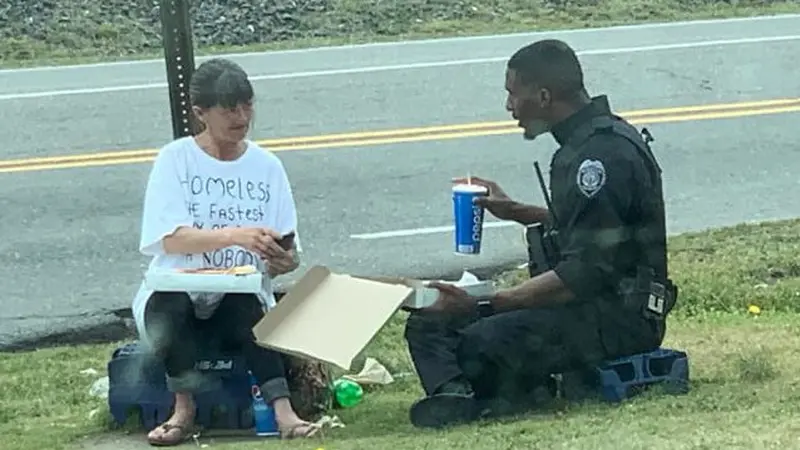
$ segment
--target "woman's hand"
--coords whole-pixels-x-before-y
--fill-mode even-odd
[[[230,233],[231,243],[242,247],[253,252],[263,259],[267,259],[271,255],[275,255],[284,250],[277,244],[281,236],[276,232],[268,228],[250,227],[237,227],[225,229]]]
[[[295,255],[295,249],[291,248],[287,250],[281,247],[280,242],[282,236],[274,230],[267,228],[254,228],[230,228],[233,244],[243,247],[255,253],[267,263],[269,275],[274,276],[290,272],[295,269],[298,265]]]
[[[296,254],[294,249],[288,250],[288,251],[281,249],[282,254],[272,256],[265,258],[268,265],[268,272],[271,278],[273,277],[294,271],[299,266],[299,262],[296,258]]]

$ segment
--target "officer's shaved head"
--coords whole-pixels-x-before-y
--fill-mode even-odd
[[[505,85],[508,95],[506,101],[506,109],[524,130],[526,139],[532,139],[550,129],[552,125],[566,118],[589,101],[584,85],[582,68],[574,51],[563,41],[549,39],[535,42],[518,50],[509,60],[507,65]]]
[[[584,92],[584,81],[583,72],[579,61],[573,49],[563,41],[551,39],[537,41],[520,49],[508,60],[507,68],[515,73],[518,83],[527,88],[540,89],[546,89],[555,100],[570,101]]]

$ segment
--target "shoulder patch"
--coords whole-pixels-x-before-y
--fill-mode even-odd
[[[580,165],[577,172],[577,186],[581,193],[588,198],[592,198],[598,192],[602,189],[606,182],[606,172],[604,166],[600,160],[585,159]]]

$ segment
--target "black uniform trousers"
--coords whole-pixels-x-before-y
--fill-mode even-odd
[[[437,313],[414,312],[408,318],[405,334],[411,356],[425,393],[430,396],[447,383],[459,379],[469,382],[478,400],[488,401],[499,399],[511,403],[526,401],[536,388],[547,385],[552,374],[585,370],[605,360],[655,350],[662,342],[665,331],[664,325],[644,318],[638,310],[627,310],[601,300],[593,302],[576,301],[561,305],[500,313],[486,318],[455,316]]]
[[[531,393],[538,387],[547,385],[552,374],[578,369],[607,358],[602,342],[596,314],[586,314],[586,305],[573,304],[500,313],[486,318],[470,317],[458,317],[435,313],[414,312],[408,318],[405,333],[412,359],[426,394],[431,395],[451,380],[462,378],[470,383],[477,399],[482,400],[502,399],[513,400]]]
[[[145,327],[152,344],[155,355],[166,367],[168,387],[173,391],[198,392],[214,388],[205,377],[200,376],[194,367],[203,349],[230,350],[241,353],[260,386],[265,400],[269,402],[290,395],[285,369],[286,361],[283,354],[256,345],[252,329],[265,314],[262,304],[254,294],[226,294],[209,319],[200,319],[196,317],[193,303],[187,293],[179,292],[154,292],[148,301],[145,310]]]

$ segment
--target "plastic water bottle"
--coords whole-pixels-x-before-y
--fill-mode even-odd
[[[264,399],[259,386],[252,372],[248,371],[250,379],[253,414],[256,435],[261,436],[278,436],[279,433],[275,417],[274,410]]]
[[[354,407],[362,401],[363,397],[363,389],[359,384],[351,380],[344,378],[339,378],[333,382],[333,391],[335,400],[338,405],[344,408]]]

